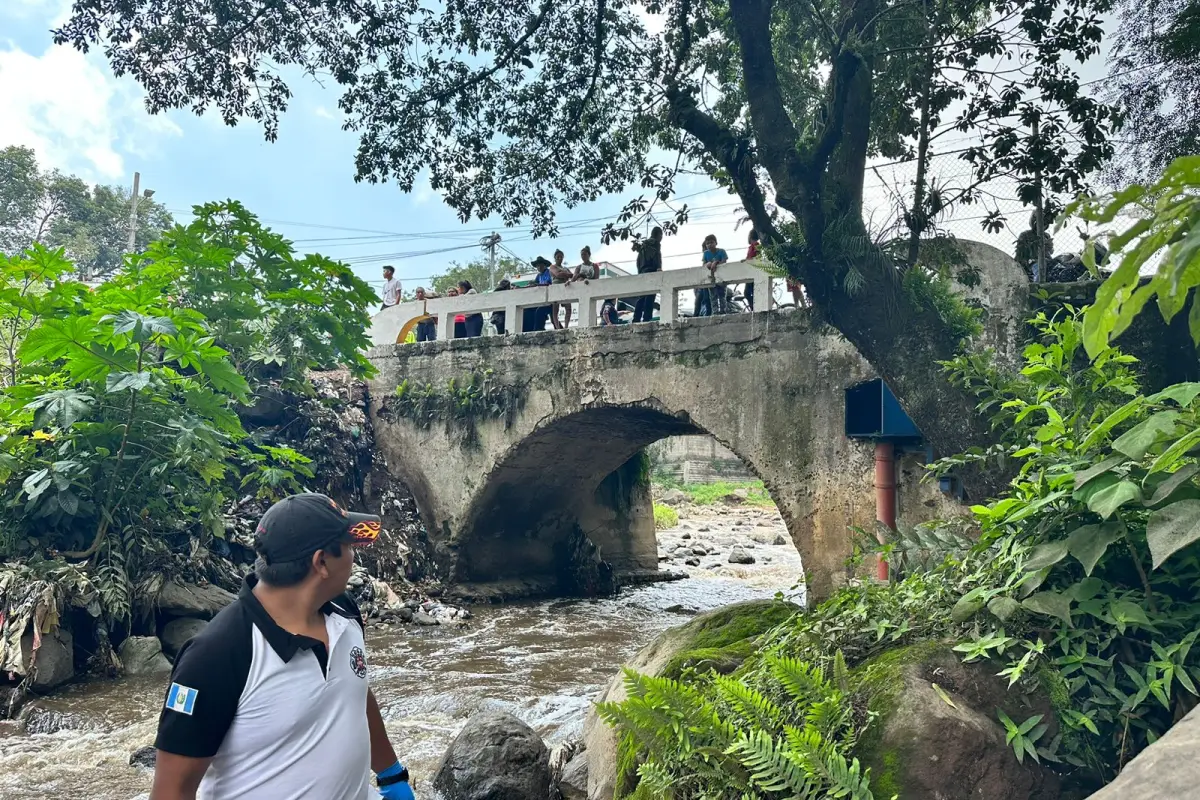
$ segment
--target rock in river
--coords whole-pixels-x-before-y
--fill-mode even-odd
[[[168,654],[172,656],[176,655],[186,642],[201,632],[208,623],[203,620],[191,618],[179,618],[169,622],[164,626],[161,637],[163,650]]]
[[[126,673],[130,675],[145,675],[171,672],[171,666],[162,652],[162,645],[158,638],[152,637],[129,637],[122,642],[118,650],[118,655]]]
[[[1200,749],[1200,709],[1193,709],[1161,738],[1132,760],[1111,784],[1091,796],[1091,800],[1160,800],[1168,798],[1184,798],[1193,796],[1200,785],[1200,760],[1196,757]]]
[[[145,768],[150,769],[154,769],[156,762],[156,749],[152,746],[143,746],[133,753],[130,757],[129,762],[130,766]]]
[[[732,549],[728,558],[728,562],[732,564],[752,564],[756,561],[755,557],[747,552],[740,544]]]
[[[549,763],[549,752],[539,735],[521,720],[505,712],[489,711],[473,715],[448,749],[434,775],[433,786],[448,800],[548,800],[556,793]]]
[[[30,685],[34,691],[43,692],[56,687],[72,679],[74,675],[73,637],[70,631],[63,628],[56,628],[52,634],[42,636],[40,645],[35,655],[33,650],[34,638],[31,632],[21,638],[21,653],[22,663],[27,670],[33,655],[37,656],[33,661],[34,675]]]

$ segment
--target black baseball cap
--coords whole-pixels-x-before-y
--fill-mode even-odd
[[[326,495],[315,493],[305,493],[287,497],[273,504],[262,517],[257,528],[256,551],[268,564],[298,560],[335,543],[342,543],[362,546],[373,543],[379,536],[381,529],[380,516],[345,511]]]

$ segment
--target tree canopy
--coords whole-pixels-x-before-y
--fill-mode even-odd
[[[452,263],[444,273],[431,277],[430,286],[434,292],[444,295],[451,288],[457,286],[460,281],[468,280],[477,291],[484,291],[488,289],[493,272],[489,268],[489,262],[483,258],[473,260],[465,264]],[[504,256],[497,259],[494,271],[496,282],[505,277],[510,277],[528,269],[516,258]]]
[[[298,69],[338,84],[348,129],[358,134],[357,178],[412,187],[422,172],[463,219],[495,215],[510,223],[528,219],[537,233],[555,233],[555,211],[638,185],[646,189],[604,231],[605,239],[630,237],[655,204],[670,199],[679,172],[698,168],[737,195],[776,263],[806,284],[817,310],[870,360],[937,448],[948,453],[990,441],[992,435],[974,414],[974,398],[948,385],[936,364],[959,351],[963,327],[950,311],[934,272],[886,255],[870,240],[861,212],[868,156],[926,151],[931,137],[951,131],[978,135],[962,154],[982,180],[1004,174],[1017,181],[1022,199],[1048,206],[1054,193],[1075,193],[1110,154],[1114,110],[1084,94],[1073,65],[1097,54],[1108,0],[735,0],[729,3],[688,0],[457,0],[432,7],[413,1],[324,0],[300,6],[265,1],[211,4],[206,0],[78,0],[55,40],[83,49],[101,45],[117,75],[131,74],[146,88],[149,109],[217,109],[229,123],[252,118],[274,139]],[[919,190],[910,210],[919,234],[928,203]],[[687,207],[677,207],[674,222],[687,219]]]
[[[55,170],[41,171],[33,149],[17,146],[0,149],[0,252],[14,256],[37,242],[51,248],[65,248],[68,257],[84,277],[99,278],[108,276],[120,267],[128,241],[130,210],[130,193],[121,187],[90,185],[78,177]],[[175,223],[164,205],[142,197],[138,204],[138,225],[134,249],[143,249]]]
[[[1113,172],[1117,181],[1123,183],[1155,178],[1175,158],[1200,152],[1200,106],[1195,102],[1200,93],[1200,0],[1167,0],[1151,3],[1123,0],[1118,4],[1121,22],[1116,35],[1111,62],[1114,74],[1109,90],[1120,104],[1126,118],[1123,133],[1128,142],[1121,149]]]

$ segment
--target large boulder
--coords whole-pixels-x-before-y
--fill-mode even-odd
[[[208,623],[204,620],[192,618],[180,618],[169,621],[164,627],[161,636],[162,648],[164,652],[172,656],[176,655],[186,642],[201,632]]]
[[[1200,728],[1200,707],[1193,710],[1177,723],[1161,738],[1147,748],[1129,763],[1115,780],[1105,788],[1090,796],[1090,800],[1159,800],[1194,797],[1200,788]]]
[[[161,643],[158,638],[152,637],[129,637],[122,642],[118,650],[118,655],[127,675],[151,675],[171,672],[171,665],[163,654]]]
[[[523,722],[511,714],[495,711],[476,713],[469,718],[464,728],[450,745],[434,775],[433,787],[442,793],[444,800],[551,800],[555,791],[549,761],[549,751],[539,735]]]
[[[876,797],[896,797],[900,800],[969,800],[999,798],[1010,800],[1058,800],[1061,790],[1056,774],[1027,758],[1021,764],[1005,741],[1005,731],[997,718],[997,708],[1019,723],[1040,714],[1049,727],[1042,739],[1047,743],[1056,733],[1055,715],[1048,699],[1039,694],[1026,694],[997,676],[998,666],[988,663],[963,664],[947,647],[936,643],[911,646],[888,652],[854,669],[850,679],[858,701],[878,716],[853,752],[871,772],[871,787]]]
[[[156,608],[170,616],[185,617],[211,618],[235,599],[235,595],[217,586],[210,584],[202,586],[183,583],[176,580],[168,580],[162,587],[155,601]]]
[[[34,647],[34,637],[32,633],[25,634],[21,640],[21,661],[28,675],[31,668],[34,673],[29,687],[36,692],[46,692],[65,683],[74,677],[74,661],[73,638],[70,631],[61,627],[55,629],[52,633],[42,635],[40,645],[35,654]]]
[[[626,666],[642,674],[677,678],[686,667],[705,665],[725,674],[734,671],[753,651],[753,645],[758,636],[776,626],[796,613],[800,607],[782,601],[762,600],[738,603],[696,616],[684,625],[666,630],[636,654]],[[588,776],[588,800],[613,800],[616,791],[617,767],[617,738],[615,732],[596,714],[594,707],[588,714],[584,729]],[[622,672],[618,672],[597,698],[596,703],[622,702],[627,696]]]

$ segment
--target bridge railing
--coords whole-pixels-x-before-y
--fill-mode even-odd
[[[607,299],[627,299],[653,294],[659,295],[659,323],[674,324],[679,320],[678,293],[685,290],[713,287],[713,281],[707,268],[698,267],[623,277],[607,278],[427,300],[405,302],[384,310],[373,318],[370,335],[376,345],[402,342],[417,323],[432,316],[437,318],[437,338],[441,340],[453,338],[453,320],[456,315],[487,314],[498,311],[505,311],[505,327],[511,334],[520,332],[523,310],[555,304],[578,303],[580,310],[578,320],[581,327],[598,326],[600,305]],[[764,290],[756,291],[756,311],[770,310],[774,305],[774,284],[781,280],[759,269],[754,262],[738,261],[719,266],[716,275],[717,281],[726,284],[752,283]]]

